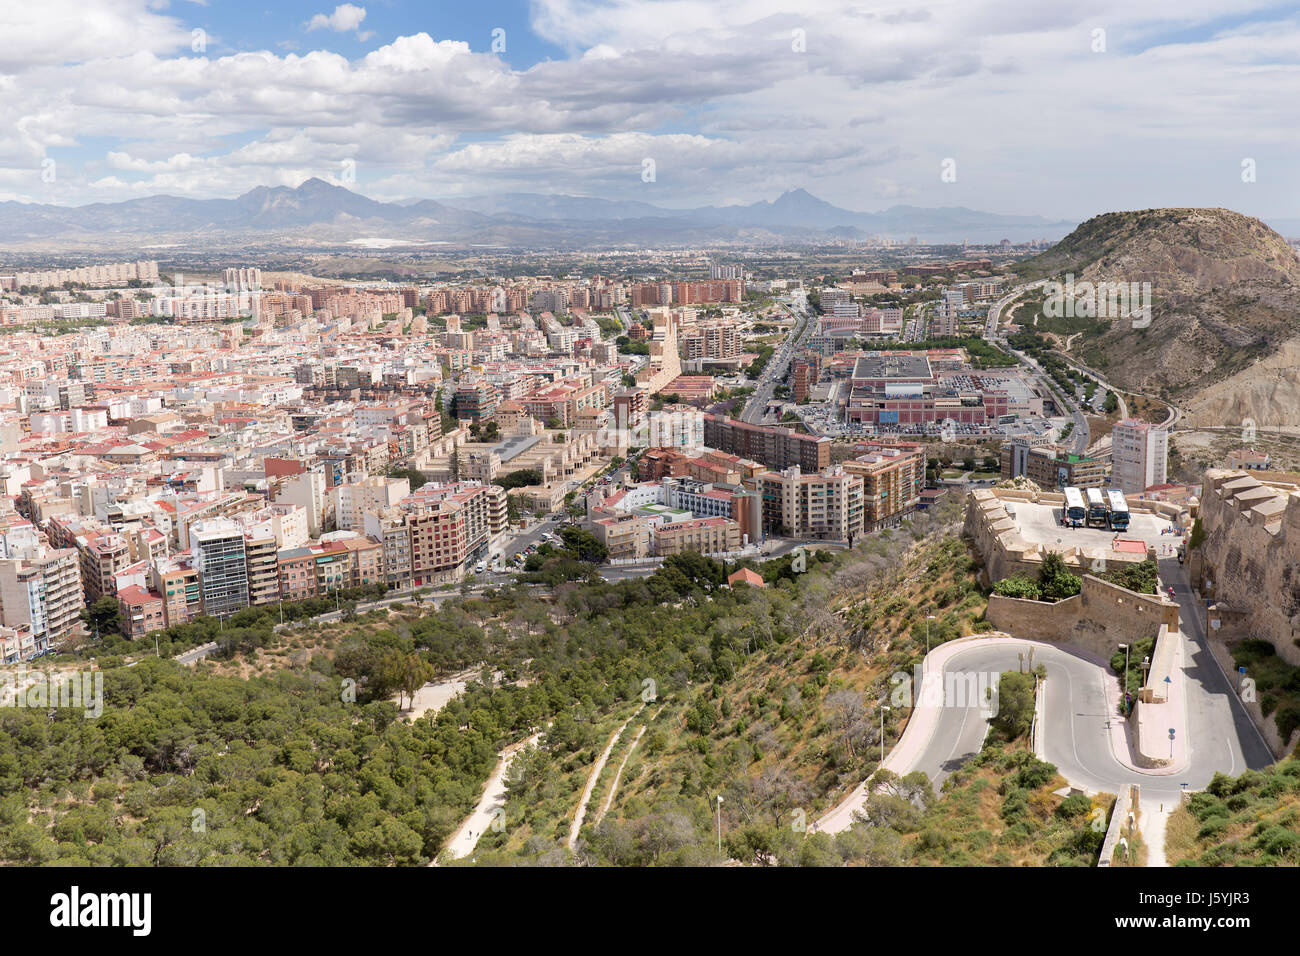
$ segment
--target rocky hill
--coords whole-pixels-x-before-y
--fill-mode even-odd
[[[1072,352],[1121,386],[1166,397],[1187,410],[1194,423],[1223,425],[1250,418],[1260,425],[1285,423],[1300,414],[1300,369],[1285,358],[1300,350],[1300,256],[1276,233],[1258,220],[1225,209],[1178,208],[1111,213],[1089,219],[1052,249],[1020,264],[1019,271],[1027,278],[1074,276],[1075,281],[1150,283],[1153,303],[1151,324],[1143,329],[1118,318],[1075,339]]]

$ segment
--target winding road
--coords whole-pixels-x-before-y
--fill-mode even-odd
[[[1072,786],[1091,793],[1117,793],[1128,784],[1140,784],[1144,809],[1173,807],[1184,789],[1202,790],[1217,771],[1232,775],[1271,765],[1275,759],[1242,705],[1229,679],[1209,651],[1195,598],[1175,558],[1160,560],[1161,587],[1174,586],[1183,630],[1171,634],[1179,643],[1169,704],[1152,706],[1173,708],[1180,736],[1173,767],[1146,771],[1136,767],[1125,722],[1118,714],[1119,683],[1104,660],[1073,647],[1007,636],[963,639],[934,649],[928,665],[937,668],[945,686],[969,686],[969,676],[1019,670],[1021,655],[1033,648],[1034,664],[1044,666],[1047,676],[1041,688],[1041,756],[1055,765]],[[948,694],[939,706],[924,706],[918,699],[903,735],[882,766],[900,775],[919,770],[928,774],[936,787],[981,749],[988,729],[987,706],[975,694]],[[865,782],[819,821],[816,829],[834,833],[852,826],[854,812],[865,804],[867,791]]]

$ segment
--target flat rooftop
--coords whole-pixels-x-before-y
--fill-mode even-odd
[[[861,356],[856,360],[852,376],[856,379],[929,379],[933,376],[928,358],[923,355],[888,355],[876,354]]]

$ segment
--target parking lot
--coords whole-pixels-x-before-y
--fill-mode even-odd
[[[1118,537],[1128,540],[1140,540],[1163,554],[1166,548],[1176,549],[1183,539],[1179,534],[1161,534],[1161,530],[1170,528],[1170,523],[1153,515],[1131,512],[1129,529],[1121,534],[1108,529],[1063,527],[1060,522],[1060,506],[1022,502],[1015,502],[1012,506],[1016,513],[1013,519],[1018,525],[1021,537],[1028,541],[1038,543],[1051,550],[1060,551],[1078,547],[1093,552],[1112,553],[1114,539]]]

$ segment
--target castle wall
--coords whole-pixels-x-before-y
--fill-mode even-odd
[[[1198,579],[1206,596],[1235,610],[1231,632],[1218,637],[1251,637],[1268,640],[1287,664],[1300,667],[1300,554],[1300,495],[1294,491],[1296,484],[1279,482],[1260,483],[1256,474],[1212,469],[1206,473],[1200,510],[1205,539],[1201,550],[1203,561]],[[1290,477],[1300,483],[1300,474]]]
[[[1053,603],[1042,602],[994,595],[989,596],[987,619],[998,629],[1017,636],[1067,644],[1107,658],[1114,654],[1120,644],[1158,636],[1161,626],[1175,631],[1179,626],[1178,606],[1158,596],[1138,594],[1090,575],[1083,575],[1081,594]]]

